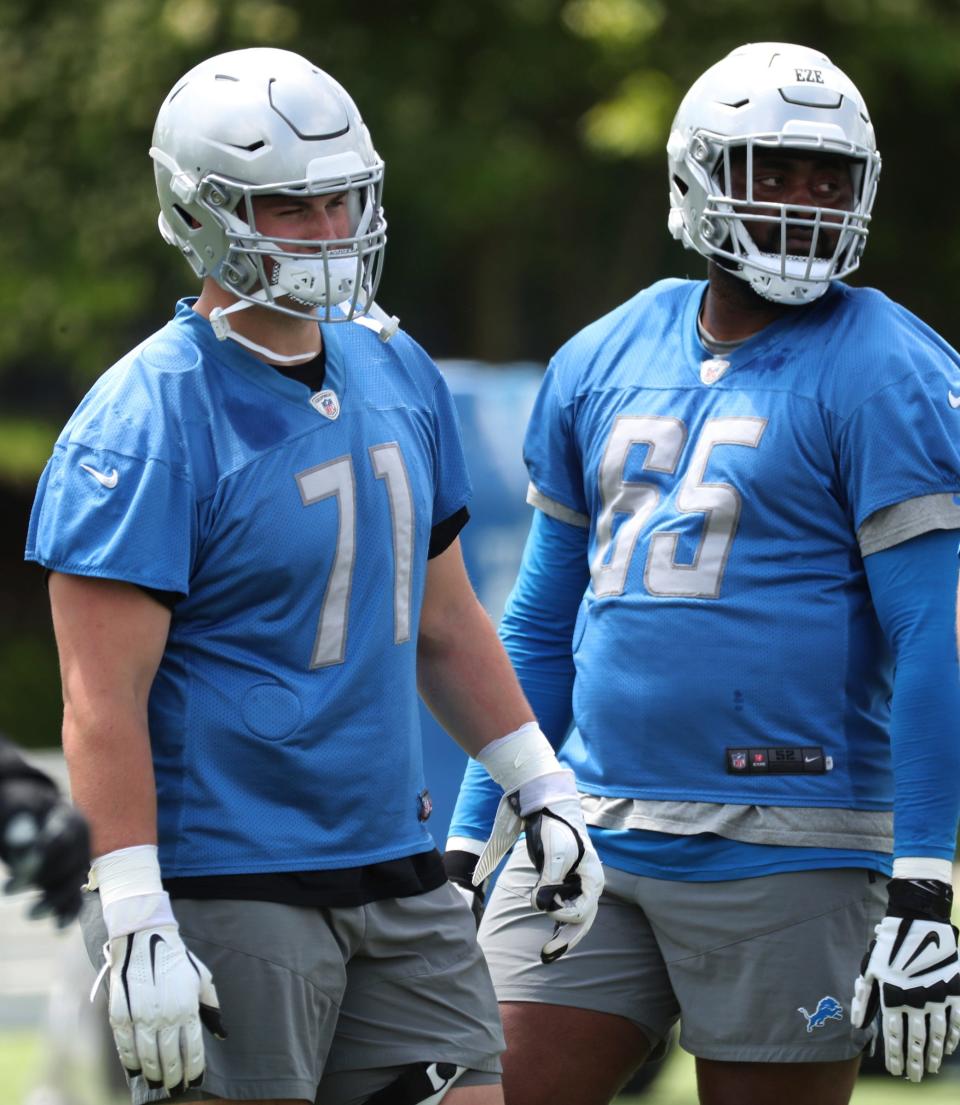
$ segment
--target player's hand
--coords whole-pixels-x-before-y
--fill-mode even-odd
[[[479,927],[485,903],[485,892],[484,885],[473,885],[473,876],[479,857],[472,852],[448,848],[443,854],[443,863],[448,879],[463,898],[473,914],[477,926]]]
[[[587,832],[578,796],[565,799],[554,799],[550,805],[524,818],[527,853],[540,876],[532,891],[531,900],[534,908],[550,913],[555,921],[554,933],[541,950],[541,961],[549,963],[577,944],[588,932],[595,918],[604,882],[601,864]]]
[[[108,1006],[110,1022],[121,1063],[130,1075],[142,1074],[151,1088],[183,1091],[201,1084],[205,1063],[201,1024],[219,1039],[226,1038],[210,970],[185,947],[175,924],[153,927],[110,939],[103,949],[110,976]]]
[[[865,1027],[880,1013],[886,1064],[889,1073],[919,1082],[925,1073],[935,1074],[960,1042],[960,963],[958,959],[957,928],[949,923],[953,894],[951,886],[940,881],[896,878],[888,882],[889,900],[887,915],[875,928],[876,937],[867,951],[856,983],[850,1018],[855,1027]]]
[[[2,806],[7,813],[5,823],[0,826],[0,855],[8,864],[11,877],[4,887],[5,893],[10,894],[32,887],[40,890],[40,898],[31,906],[30,917],[37,918],[53,914],[59,927],[64,927],[76,918],[81,904],[81,890],[90,862],[90,839],[88,826],[82,815],[60,797],[52,783],[39,779],[14,779],[4,785]]]
[[[551,798],[547,803],[521,817],[524,787],[519,792],[504,796],[497,811],[492,834],[477,863],[473,876],[474,886],[483,883],[525,829],[528,854],[540,877],[531,892],[532,908],[550,913],[555,921],[554,933],[541,949],[541,960],[548,964],[577,944],[586,935],[596,915],[604,881],[601,864],[588,834],[576,792]]]
[[[99,891],[108,940],[104,947],[104,964],[91,993],[91,1001],[104,974],[109,971],[109,1019],[121,1063],[130,1075],[142,1074],[152,1089],[183,1090],[200,1084],[206,1062],[201,1024],[220,1040],[226,1036],[210,971],[183,943],[167,893],[163,889],[156,845],[134,845],[99,856],[92,865],[88,887]]]

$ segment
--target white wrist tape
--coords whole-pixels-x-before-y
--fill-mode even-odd
[[[935,880],[951,885],[953,870],[951,860],[926,857],[902,857],[894,860],[893,865],[892,877],[900,879]]]
[[[514,793],[535,778],[562,773],[562,769],[551,746],[535,721],[525,724],[515,731],[486,745],[476,757],[507,795]]]
[[[99,857],[93,861],[88,889],[99,889],[105,925],[111,939],[147,928],[176,924],[167,893],[163,891],[156,845],[142,845],[117,850]]]
[[[564,799],[572,798],[579,801],[574,773],[567,768],[556,772],[539,776],[524,784],[519,788],[517,795],[520,805],[519,813],[523,817],[527,816],[530,812],[544,808]]]

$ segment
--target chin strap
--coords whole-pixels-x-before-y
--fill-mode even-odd
[[[209,321],[216,337],[221,341],[230,339],[250,350],[265,357],[272,363],[288,364],[308,361],[317,356],[316,351],[292,355],[282,355],[239,334],[230,325],[226,316],[259,304],[249,300],[239,300],[226,308],[216,307],[210,312]],[[399,319],[386,313],[375,302],[371,302],[360,314],[351,314],[351,307],[346,303],[337,304],[347,321],[353,321],[377,334],[381,342],[387,342],[394,336],[399,328]]]
[[[337,304],[348,320],[352,321],[376,333],[380,340],[385,343],[393,337],[399,328],[399,318],[388,314],[375,303],[371,302],[368,306],[361,307],[363,313],[353,313],[351,318],[351,309],[348,303]]]
[[[226,318],[228,314],[245,309],[254,305],[251,301],[240,300],[226,308],[216,307],[210,312],[209,321],[218,340],[223,341],[229,338],[248,349],[267,358],[270,362],[287,364],[311,360],[317,356],[317,351],[292,355],[282,355],[239,334],[232,328]]]

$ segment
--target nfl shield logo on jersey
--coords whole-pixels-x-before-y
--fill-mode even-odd
[[[433,803],[429,790],[425,788],[417,795],[418,820],[422,822],[427,820],[430,816],[433,810]]]
[[[724,375],[730,366],[730,362],[721,358],[714,357],[703,361],[700,367],[700,377],[703,384],[710,385],[714,383]]]
[[[329,389],[325,389],[314,394],[310,398],[310,404],[320,413],[331,420],[336,420],[340,412],[340,407],[338,398],[335,392]]]

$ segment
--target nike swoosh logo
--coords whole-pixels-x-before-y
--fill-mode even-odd
[[[918,959],[927,948],[931,946],[940,947],[940,941],[939,934],[935,932],[928,932],[924,937],[916,948],[914,952],[905,962],[902,969],[905,971]],[[921,974],[924,972],[917,972]]]
[[[119,475],[117,469],[113,468],[109,475],[103,473],[86,464],[81,463],[80,467],[92,475],[100,484],[106,488],[111,489],[117,486]]]
[[[804,763],[808,763],[807,764],[819,761],[822,757],[818,754],[811,755],[805,754],[804,757]]]
[[[950,405],[954,409],[960,408],[960,395],[957,396],[956,397],[952,391],[948,391],[948,401]]]
[[[150,936],[149,949],[151,972],[154,983],[156,983],[155,970],[155,962],[156,948],[159,943],[165,943],[164,938],[159,933],[155,933]]]

